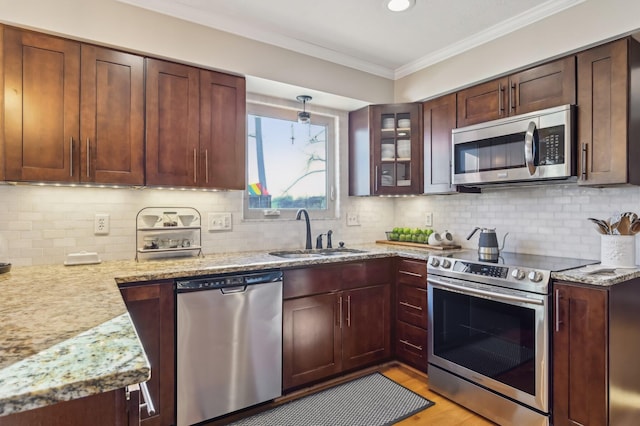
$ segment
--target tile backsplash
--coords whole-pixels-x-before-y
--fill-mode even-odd
[[[135,218],[140,209],[150,206],[185,206],[197,208],[206,223],[207,212],[232,212],[232,231],[210,232],[204,227],[202,231],[203,252],[211,253],[303,248],[305,224],[291,221],[284,227],[281,221],[242,221],[242,193],[238,191],[218,192],[94,188],[18,185],[0,185],[0,261],[21,265],[63,263],[68,252],[96,251],[102,260],[134,259],[135,255]],[[632,187],[604,188],[584,188],[573,185],[547,185],[533,187],[487,191],[481,194],[461,194],[394,198],[382,197],[340,197],[340,218],[333,220],[312,220],[312,239],[332,228],[334,242],[343,241],[350,245],[384,239],[384,231],[394,226],[424,227],[427,213],[433,213],[433,229],[452,231],[457,242],[468,248],[477,247],[477,234],[469,242],[465,239],[475,226],[495,228],[501,243],[504,233],[509,232],[504,250],[533,254],[600,259],[600,237],[587,217],[607,218],[616,212],[629,211],[640,212],[640,188]],[[106,235],[93,235],[95,213],[108,213],[110,217],[110,233]],[[346,211],[359,213],[360,226],[346,227]]]
[[[433,228],[439,231],[448,230],[454,234],[456,242],[467,248],[477,248],[478,233],[467,242],[466,238],[475,227],[495,228],[501,245],[504,233],[509,233],[506,239],[505,251],[554,256],[600,259],[600,235],[587,217],[608,218],[617,212],[632,211],[640,214],[640,187],[592,188],[579,187],[574,184],[553,184],[549,185],[489,190],[479,194],[459,194],[397,199],[395,206],[395,223],[423,227],[427,213],[433,213]],[[638,254],[635,263],[640,264]]]

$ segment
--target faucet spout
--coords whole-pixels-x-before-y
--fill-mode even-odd
[[[310,250],[312,249],[311,237],[310,222],[309,216],[307,210],[305,209],[299,209],[296,215],[296,220],[301,220],[301,217],[303,213],[305,218],[306,224],[306,242],[305,249]]]

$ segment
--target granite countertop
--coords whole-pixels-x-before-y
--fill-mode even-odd
[[[148,380],[151,374],[150,367],[118,289],[118,284],[145,282],[222,273],[307,266],[311,265],[389,257],[395,255],[426,261],[432,250],[377,244],[354,246],[364,252],[310,258],[286,259],[260,252],[220,254],[166,260],[134,261],[112,261],[99,264],[71,266],[55,265],[24,267],[14,267],[9,273],[0,275],[0,289],[3,295],[0,310],[2,321],[0,337],[0,416],[112,390]],[[640,271],[627,271],[615,276],[594,275],[572,271],[554,275],[553,278],[599,285],[609,285],[640,275]],[[437,254],[446,254],[441,250],[437,250]]]
[[[596,264],[561,272],[553,273],[551,277],[555,280],[567,281],[604,287],[608,287],[629,280],[640,277],[640,269],[636,268],[616,268],[608,267]]]

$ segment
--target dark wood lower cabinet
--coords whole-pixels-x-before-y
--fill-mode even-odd
[[[97,426],[139,426],[139,418],[140,391],[137,389],[129,393],[124,389],[117,390],[63,402],[48,406],[14,414],[0,417],[0,426],[84,426],[88,425]]]
[[[120,290],[151,366],[151,378],[147,384],[151,398],[155,406],[156,412],[153,416],[149,416],[146,410],[141,411],[141,424],[145,426],[167,426],[175,423],[175,354],[174,297],[172,280],[154,283],[147,283],[130,286],[122,286]]]
[[[640,279],[636,278],[606,287],[590,286],[564,282],[554,283],[553,364],[553,426],[570,426],[635,425],[640,417],[640,406],[637,399],[640,394],[640,368],[637,363],[640,358],[640,334],[637,326],[640,322]]]
[[[380,259],[371,261],[296,269],[284,271],[283,336],[283,389],[290,390],[337,375],[341,373],[388,360],[391,356],[391,308],[390,259]]]

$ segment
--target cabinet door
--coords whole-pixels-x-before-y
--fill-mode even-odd
[[[451,167],[452,161],[452,130],[456,128],[456,94],[455,93],[422,103],[423,115],[423,133],[424,155],[423,163],[424,175],[423,193],[445,193],[456,192],[455,186],[451,185],[452,179]]]
[[[80,181],[85,182],[137,185],[144,185],[144,63],[142,57],[89,45],[82,45],[81,52],[82,79],[81,84],[81,106]]]
[[[607,425],[607,409],[608,400],[607,387],[607,350],[608,346],[607,317],[607,290],[556,284],[554,288],[555,305],[558,309],[554,312],[553,355],[553,393],[554,397],[553,424],[558,426],[571,425]]]
[[[142,424],[152,426],[163,426],[175,423],[175,356],[174,299],[172,282],[154,284],[147,284],[121,288],[120,290],[150,363],[152,373],[151,378],[147,383],[150,395],[156,409],[156,414],[150,417],[145,409],[141,411]]]
[[[523,71],[510,76],[510,115],[516,115],[557,106],[576,103],[576,72],[575,57],[571,56],[566,58]]]
[[[628,163],[627,148],[628,139],[627,126],[628,84],[629,78],[628,71],[627,40],[624,39],[613,43],[594,48],[578,54],[578,110],[577,138],[579,151],[578,160],[578,183],[585,185],[618,184],[627,182]]]
[[[373,155],[373,194],[378,195],[416,194],[420,192],[422,183],[421,174],[422,147],[421,138],[422,121],[421,110],[421,104],[415,103],[380,105],[372,107],[371,130],[371,151]]]
[[[146,184],[153,185],[198,186],[197,167],[199,144],[199,69],[183,65],[152,59],[146,59]]]
[[[427,343],[428,333],[425,329],[411,325],[401,321],[397,321],[396,326],[396,355],[399,360],[425,372],[427,371]]]
[[[201,92],[200,101],[200,186],[241,190],[245,189],[246,104],[245,79],[212,71],[200,70],[200,88]]]
[[[457,127],[461,127],[505,117],[508,115],[508,104],[507,100],[508,84],[508,77],[487,82],[462,90],[457,93]]]
[[[5,151],[6,179],[20,181],[40,181],[77,182],[79,174],[79,144],[80,43],[12,28],[4,28],[5,96]]]
[[[289,389],[328,377],[339,373],[342,369],[341,353],[342,349],[340,328],[341,322],[339,300],[335,293],[329,293],[289,300],[285,300],[283,304],[283,389]]]
[[[346,370],[382,361],[390,357],[391,353],[390,325],[391,321],[390,285],[379,285],[342,292],[342,301],[343,369]]]
[[[127,401],[124,388],[68,401],[60,402],[47,406],[0,417],[0,425],[5,426],[84,426],[88,425],[97,426],[137,426],[137,423],[131,423],[137,413],[139,398],[137,394],[132,395],[134,400]],[[134,409],[133,413],[128,411]]]
[[[397,294],[397,319],[404,322],[426,329],[428,317],[427,310],[427,291],[426,289],[399,283],[396,288]]]

